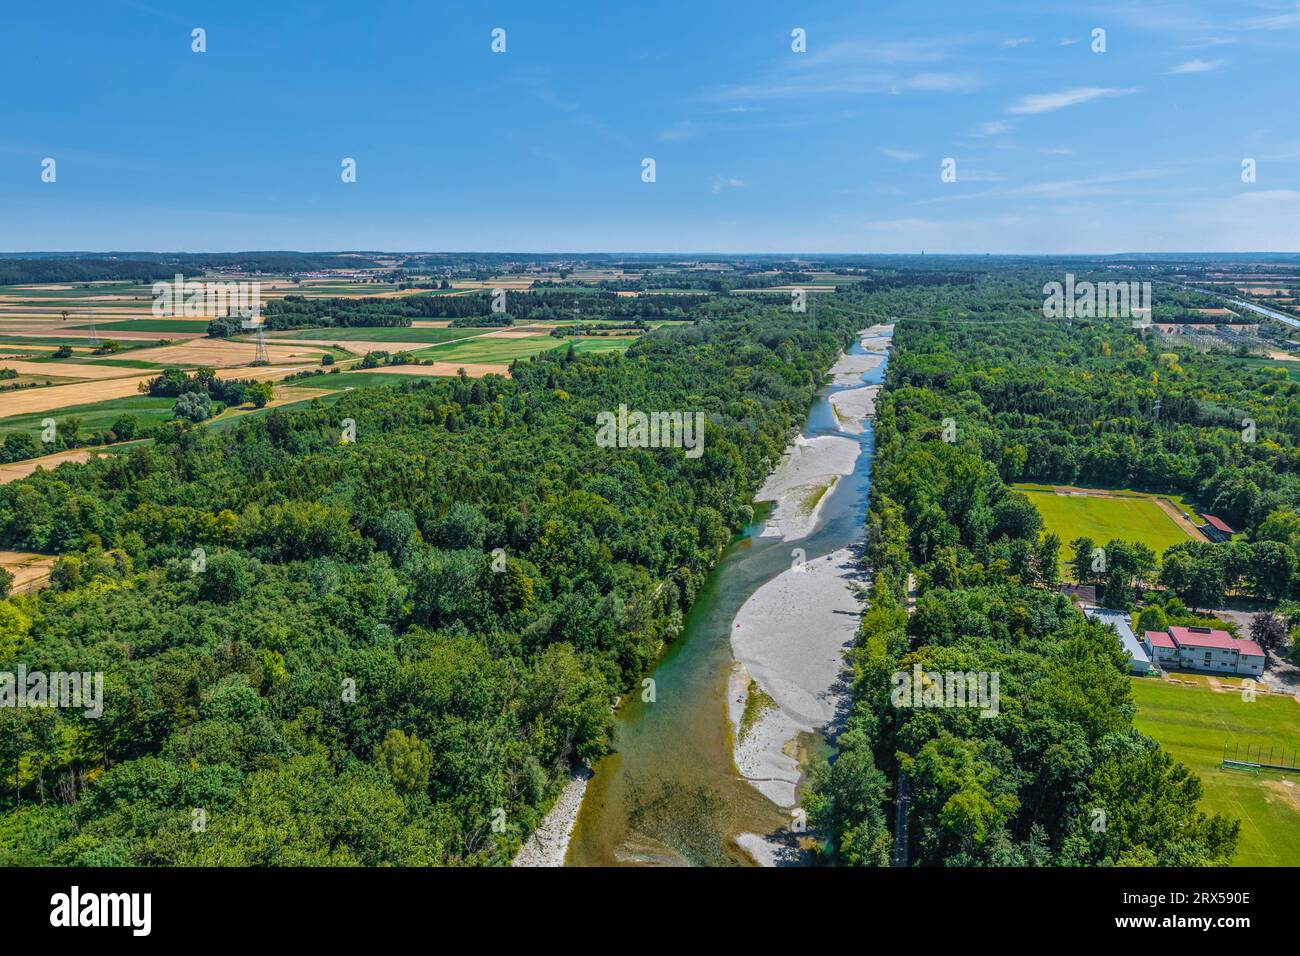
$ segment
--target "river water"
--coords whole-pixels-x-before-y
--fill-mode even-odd
[[[596,764],[572,836],[566,865],[751,865],[750,858],[734,845],[732,837],[743,832],[766,834],[788,826],[790,818],[738,774],[733,763],[731,725],[727,716],[727,683],[733,660],[730,647],[731,623],[745,601],[759,587],[790,567],[793,547],[803,548],[809,561],[861,540],[869,489],[873,431],[868,421],[854,473],[842,479],[825,499],[814,534],[785,544],[775,537],[761,538],[763,512],[728,548],[699,593],[681,635],[667,649],[649,676],[654,679],[655,702],[643,702],[640,687],[625,698],[617,712],[613,752]],[[804,436],[841,435],[828,396],[840,388],[831,385],[820,392],[804,428]],[[863,376],[863,383],[880,384],[886,368],[883,364]],[[856,337],[849,354],[866,354]]]

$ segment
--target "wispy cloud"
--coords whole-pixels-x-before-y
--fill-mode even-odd
[[[1300,201],[1300,191],[1288,189],[1278,189],[1276,190],[1265,190],[1240,193],[1237,198],[1241,201],[1247,203],[1257,203],[1270,204],[1280,202],[1295,202]]]
[[[724,189],[731,189],[744,188],[747,184],[742,180],[735,177],[714,176],[710,181],[710,192],[714,194],[718,194]]]
[[[1208,61],[1197,58],[1179,64],[1166,72],[1165,75],[1183,75],[1210,72],[1225,65],[1228,61],[1221,59]]]
[[[1048,112],[1100,99],[1128,95],[1136,92],[1136,88],[1121,89],[1117,88],[1082,87],[1054,93],[1025,95],[1009,108],[1011,114],[1035,114]]]
[[[1300,3],[1295,3],[1294,10],[1285,13],[1261,16],[1249,19],[1241,23],[1240,29],[1249,30],[1280,30],[1295,27],[1300,27]]]
[[[926,92],[967,92],[981,87],[979,79],[966,73],[939,71],[909,72],[908,67],[919,68],[949,60],[960,47],[976,42],[977,37],[967,35],[935,37],[912,40],[843,39],[812,50],[806,55],[774,60],[751,81],[716,88],[704,94],[706,99],[752,101],[835,95],[889,94],[905,91]]]
[[[1002,42],[1001,46],[1005,49],[1012,49],[1022,45],[1028,44],[1033,42],[1032,38],[1008,38]]]
[[[921,158],[921,154],[906,150],[888,147],[879,147],[879,151],[883,154],[891,158],[901,162],[908,162],[917,160]]]
[[[977,129],[978,135],[985,136],[993,136],[1006,132],[1012,128],[1012,123],[999,120],[980,123]]]

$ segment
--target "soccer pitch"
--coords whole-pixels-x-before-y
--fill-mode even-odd
[[[1131,678],[1136,709],[1135,728],[1159,741],[1167,752],[1198,774],[1205,788],[1200,809],[1209,814],[1218,813],[1241,821],[1241,833],[1234,866],[1300,866],[1300,775],[1263,770],[1258,776],[1220,768],[1226,743],[1231,758],[1234,744],[1270,747],[1290,751],[1300,748],[1300,705],[1291,696],[1258,694],[1253,702],[1244,700],[1239,690],[1214,691],[1208,687],[1174,684],[1150,678]],[[1217,678],[1223,686],[1239,687],[1236,678]]]
[[[1154,497],[1127,492],[1058,494],[1053,489],[1040,486],[1018,485],[1014,489],[1024,493],[1042,515],[1047,531],[1056,533],[1063,543],[1062,556],[1064,561],[1073,555],[1068,542],[1081,536],[1088,536],[1100,547],[1113,539],[1146,544],[1158,555],[1171,545],[1194,539],[1191,532],[1177,522]]]

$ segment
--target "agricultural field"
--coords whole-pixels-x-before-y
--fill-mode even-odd
[[[1171,755],[1197,773],[1205,786],[1201,810],[1233,817],[1242,821],[1240,844],[1233,864],[1243,866],[1300,866],[1300,774],[1263,771],[1258,775],[1221,769],[1225,744],[1231,756],[1235,744],[1292,750],[1300,748],[1300,704],[1293,697],[1258,693],[1253,702],[1243,701],[1235,678],[1215,678],[1222,689],[1165,682],[1150,678],[1130,678],[1137,709],[1135,727],[1158,741]]]
[[[1188,507],[1180,500],[1126,491],[1095,489],[1055,489],[1050,486],[1020,484],[1013,487],[1025,494],[1042,515],[1047,531],[1056,533],[1061,538],[1063,562],[1073,555],[1067,543],[1081,536],[1089,537],[1099,544],[1114,539],[1143,543],[1159,554],[1172,545],[1186,540],[1204,540],[1192,525]]]
[[[138,419],[141,428],[151,427],[170,418],[174,399],[138,395],[58,409],[52,416],[60,423],[70,417],[79,417],[82,432],[99,432],[110,428],[122,413],[133,415]],[[43,411],[0,418],[0,440],[9,433],[27,431],[35,433],[42,429],[41,421],[52,415]],[[4,399],[0,398],[0,408]]]
[[[208,318],[196,319],[169,318],[165,319],[140,319],[130,319],[96,324],[99,332],[128,331],[138,331],[156,333],[185,333],[201,336],[206,335],[208,322]]]
[[[358,341],[382,340],[387,342],[421,344],[434,344],[470,336],[481,330],[460,328],[396,327],[366,327],[308,328],[287,331],[280,331],[266,335],[266,342],[297,341],[319,342],[328,340],[343,343]]]

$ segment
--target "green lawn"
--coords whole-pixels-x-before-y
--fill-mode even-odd
[[[1300,866],[1300,775],[1265,771],[1258,776],[1220,769],[1224,745],[1236,744],[1291,749],[1300,748],[1300,705],[1291,697],[1259,694],[1253,702],[1243,701],[1241,694],[1167,683],[1149,678],[1131,678],[1137,710],[1135,727],[1159,741],[1171,755],[1197,773],[1204,785],[1203,810],[1243,821],[1235,865]],[[1297,785],[1292,790],[1283,780]]]
[[[1024,492],[1043,517],[1047,531],[1056,533],[1062,541],[1062,559],[1067,560],[1073,554],[1067,543],[1081,536],[1087,536],[1100,546],[1113,539],[1145,543],[1159,555],[1171,545],[1192,539],[1150,496],[1104,498],[1075,495],[1058,495],[1049,490],[1039,490],[1041,486],[1017,485],[1015,489]]]

